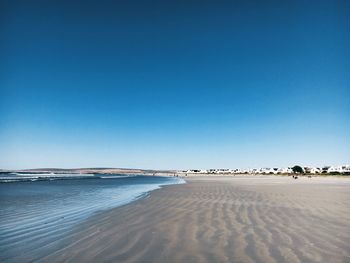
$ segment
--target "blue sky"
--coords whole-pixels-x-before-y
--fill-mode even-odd
[[[4,1],[1,8],[0,75],[1,100],[0,113],[0,168],[69,167],[124,167],[166,169],[284,166],[296,164],[318,165],[350,163],[350,33],[350,1],[326,1]]]

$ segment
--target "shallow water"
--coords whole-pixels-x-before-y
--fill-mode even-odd
[[[74,226],[95,212],[123,205],[146,195],[151,191],[165,185],[184,183],[182,179],[172,177],[140,176],[128,176],[118,175],[77,177],[73,175],[56,176],[41,176],[27,175],[22,178],[12,180],[4,179],[0,185],[0,261],[10,261],[19,252],[33,251],[53,242],[66,234]]]

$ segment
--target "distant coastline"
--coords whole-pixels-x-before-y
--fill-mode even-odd
[[[88,175],[93,174],[101,175],[106,174],[142,175],[151,176],[175,176],[179,177],[196,176],[225,176],[248,175],[272,175],[289,176],[295,174],[309,176],[309,175],[316,176],[350,176],[350,165],[333,166],[313,167],[301,166],[295,165],[297,166],[282,168],[264,168],[242,169],[200,169],[178,170],[165,170],[145,169],[123,168],[107,168],[103,167],[83,168],[45,168],[23,169],[18,170],[0,169],[0,174],[7,174],[14,173],[26,175],[27,174],[64,174]]]
[[[46,174],[50,173],[55,174],[115,174],[136,175],[154,175],[158,176],[167,175],[173,175],[178,172],[174,170],[157,170],[141,169],[119,168],[74,168],[70,169],[62,168],[36,168],[34,169],[28,169],[12,170],[0,169],[0,173],[4,174],[5,173],[31,174]]]

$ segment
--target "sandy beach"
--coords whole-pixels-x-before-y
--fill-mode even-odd
[[[186,179],[187,184],[170,186],[154,191],[148,197],[129,204],[94,216],[72,231],[71,235],[60,242],[59,248],[51,248],[48,255],[43,254],[41,258],[42,262],[350,262],[350,180],[335,178],[301,178],[295,181],[289,177],[251,177],[211,178],[198,177]]]

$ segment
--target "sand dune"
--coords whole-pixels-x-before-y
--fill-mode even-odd
[[[61,241],[59,250],[48,255],[42,255],[41,261],[50,262],[211,262],[350,262],[350,180],[313,178],[294,180],[290,178],[189,178],[186,185],[171,186],[152,192],[149,197],[95,216],[73,231],[70,237]]]

